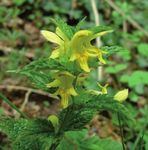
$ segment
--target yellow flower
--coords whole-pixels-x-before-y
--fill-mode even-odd
[[[96,95],[100,95],[107,94],[107,90],[108,84],[105,84],[103,87],[101,84],[97,83],[98,85],[101,89],[101,91],[91,90],[89,91],[93,94]]]
[[[58,90],[53,94],[58,95],[62,96],[61,97],[61,104],[63,108],[66,108],[68,105],[69,101],[71,97],[72,96],[76,96],[77,94],[73,86],[73,82],[75,78],[75,76],[74,76],[68,72],[64,71],[62,72],[60,72],[56,73],[55,78],[56,79],[52,82],[48,84],[47,83],[47,87],[51,88],[54,87],[58,87]]]
[[[106,53],[107,52],[103,51],[96,47],[91,44],[91,41],[99,36],[101,36],[109,32],[112,32],[112,30],[105,31],[94,34],[93,31],[87,30],[82,30],[75,33],[71,40],[69,40],[65,34],[57,27],[56,29],[56,33],[50,32],[51,31],[42,30],[41,33],[47,40],[58,45],[57,46],[53,51],[50,57],[50,58],[54,58],[53,59],[65,56],[69,57],[70,61],[74,61],[76,60],[80,65],[81,69],[82,69],[87,72],[91,71],[90,70],[88,63],[89,58],[94,57],[98,57],[99,61],[103,64],[105,64],[106,63],[102,56],[102,55]]]
[[[126,100],[128,96],[128,89],[123,89],[125,90],[122,90],[115,94],[114,99],[120,102],[122,102]]]
[[[57,46],[54,51],[50,54],[52,55],[49,57],[54,59],[59,57],[60,56],[66,55],[65,54],[68,48],[69,42],[69,40],[63,32],[57,27],[56,30],[56,34],[52,32],[44,30],[41,31],[41,35],[42,34],[44,38],[52,43],[58,44],[57,45]]]
[[[106,53],[106,52],[99,49],[91,44],[91,41],[96,38],[96,37],[101,36],[109,32],[111,32],[111,30],[98,33],[94,34],[92,31],[87,30],[83,30],[76,32],[73,37],[70,44],[71,48],[71,54],[70,61],[72,61],[77,60],[80,65],[81,69],[82,69],[87,72],[91,71],[88,65],[88,59],[92,57],[98,57],[99,61],[104,64],[106,63],[102,56],[102,55]]]
[[[55,132],[57,132],[59,125],[59,118],[58,117],[54,115],[50,115],[48,118],[48,119],[52,124],[55,130]]]

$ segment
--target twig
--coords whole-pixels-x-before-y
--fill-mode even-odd
[[[29,95],[30,97],[31,92],[32,91],[28,90],[25,95],[25,98],[23,104],[21,106],[20,110],[23,111],[25,107],[29,100]]]
[[[15,110],[16,110],[16,112],[20,114],[22,117],[27,118],[28,118],[28,116],[17,108],[10,100],[1,93],[0,94],[0,98],[4,101]]]
[[[58,99],[58,97],[56,96],[54,96],[48,93],[41,90],[34,89],[27,87],[20,86],[10,85],[0,85],[0,89],[16,90],[29,91],[32,93],[35,93],[40,95],[47,96],[54,99]]]
[[[95,19],[95,23],[98,27],[100,25],[100,21],[99,20],[100,16],[99,18],[99,13],[96,6],[96,1],[95,0],[91,0],[91,4]],[[103,70],[102,66],[99,66],[98,69],[98,80],[100,80],[101,81],[103,77]],[[97,45],[99,48],[101,45],[101,41],[99,37],[96,39]]]
[[[130,16],[125,14],[112,0],[105,0],[109,5],[121,15],[126,18],[127,21],[128,19],[128,23],[129,22],[137,29],[144,33],[146,37],[147,36],[148,38],[148,32],[142,27]]]

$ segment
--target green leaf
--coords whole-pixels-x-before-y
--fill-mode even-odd
[[[63,64],[60,64],[57,60],[45,58],[41,58],[43,59],[39,59],[34,61],[27,65],[22,69],[18,72],[27,72],[29,69],[29,71],[32,70],[38,70],[41,69],[39,70],[47,69],[51,70],[54,69],[58,70],[59,69],[60,70],[65,68],[61,65]]]
[[[66,132],[60,144],[57,149],[58,150],[68,150],[66,149],[73,150],[77,149],[82,150],[113,150],[111,149],[118,150],[122,150],[122,148],[121,144],[113,140],[109,139],[101,139],[96,136],[88,136],[88,131],[86,130],[83,130],[79,131],[72,131]]]
[[[86,19],[86,17],[84,17],[84,18],[80,20],[77,24],[75,28],[76,28],[76,32],[79,31],[84,24],[84,22]]]
[[[148,44],[144,43],[142,43],[138,45],[138,51],[140,54],[141,55],[145,57],[148,57]]]
[[[126,49],[122,47],[118,46],[104,46],[99,49],[106,51],[107,53],[108,51],[107,56],[107,57],[113,54],[117,54],[116,53],[122,57],[126,57],[124,56],[128,57],[126,56],[129,55],[129,51]]]
[[[128,83],[129,87],[135,88],[133,87],[143,84],[144,85],[148,85],[148,72],[144,71],[135,71],[131,74],[127,75],[123,75],[120,79],[120,81],[124,83]]]
[[[51,78],[50,71],[53,70],[57,69],[62,70],[64,70],[64,66],[55,60],[53,59],[48,59],[44,58],[42,59],[36,60],[27,65],[23,68],[21,70],[17,71],[16,72],[22,75],[24,75],[28,77],[36,87],[40,89],[45,90],[47,91],[48,89],[46,85],[47,83],[51,82]]]
[[[64,131],[77,130],[84,128],[87,123],[89,123],[89,122],[97,112],[97,111],[100,112],[105,110],[115,112],[120,114],[125,121],[128,119],[131,119],[132,121],[129,111],[122,104],[116,101],[111,97],[109,97],[106,95],[92,96],[85,92],[82,93],[78,95],[80,96],[76,96],[73,101],[75,103],[62,111],[59,115],[60,124],[62,132]],[[128,113],[128,117],[127,115]]]
[[[51,20],[58,26],[56,27],[59,27],[62,32],[66,35],[69,40],[72,38],[74,34],[71,26],[70,26],[61,19],[58,17],[54,19]]]
[[[13,149],[16,150],[45,150],[45,148],[49,148],[52,140],[53,131],[54,131],[51,125],[47,120],[43,119],[37,119],[33,120],[21,119],[17,120],[8,118],[2,118],[1,116],[0,121],[0,127],[1,131],[8,135],[8,136],[12,142]]]
[[[105,69],[105,70],[107,73],[111,73],[114,74],[126,69],[128,65],[126,64],[118,64],[114,66],[110,66]]]
[[[131,101],[136,102],[137,102],[139,97],[138,96],[135,92],[130,92],[129,97]]]
[[[106,26],[97,26],[87,29],[91,31],[95,34],[101,32],[108,31],[112,31],[114,30],[110,27]]]
[[[26,0],[22,0],[18,1],[19,0],[13,0],[13,3],[17,5],[18,6],[20,6],[25,3]]]
[[[48,89],[46,85],[51,81],[51,79],[49,75],[42,72],[33,71],[29,70],[31,71],[24,72],[20,72],[21,75],[24,75],[28,77],[37,88],[47,91]]]
[[[59,115],[60,123],[60,127],[62,131],[60,132],[63,132],[71,130],[78,130],[83,129],[86,124],[92,119],[94,114],[96,113],[96,109],[89,109],[88,107],[84,107],[86,106],[82,104],[76,105],[77,104],[73,105],[72,105],[68,107],[69,108],[63,110]]]

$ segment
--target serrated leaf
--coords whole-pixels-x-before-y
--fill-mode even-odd
[[[60,69],[58,70],[63,69],[65,68],[58,62],[58,61],[53,59],[43,58],[44,59],[39,59],[34,61],[27,65],[22,69],[21,68],[20,72],[25,72],[29,70],[37,70],[42,69],[40,70],[47,69]]]
[[[12,139],[12,145],[14,150],[45,150],[45,148],[49,148],[52,140],[52,136],[54,133],[53,127],[51,125],[47,120],[43,119],[37,119],[33,120],[21,119],[17,120],[8,118],[0,118],[0,129],[6,134],[7,134],[10,139],[11,141]]]
[[[121,82],[128,83],[129,87],[134,87],[141,84],[146,85],[148,85],[148,73],[145,71],[134,71],[132,74],[128,75],[123,75],[120,79]]]
[[[84,94],[83,92],[84,96],[83,98],[83,95],[76,97],[75,96],[74,102],[76,99],[76,102],[72,105],[65,109],[59,114],[59,118],[61,123],[60,122],[62,131],[78,130],[84,128],[87,123],[91,120],[96,113],[98,110],[98,112],[106,110],[106,111],[110,111],[115,112],[120,114],[124,120],[127,120],[127,118],[132,120],[129,112],[122,104],[114,100],[113,97],[108,97],[107,95],[91,96],[86,93]],[[78,100],[79,98],[81,98],[79,103]],[[87,99],[86,97],[87,94]],[[128,113],[128,117],[127,115]]]
[[[58,27],[59,27],[62,32],[66,35],[69,40],[73,37],[74,34],[71,26],[70,26],[61,19],[57,17],[56,19],[52,19],[52,20],[57,26]]]
[[[93,109],[89,109],[83,105],[81,104],[82,105],[78,104],[80,105],[72,105],[70,106],[66,109],[65,109],[60,113],[59,118],[61,123],[60,124],[62,131],[63,132],[71,130],[78,130],[84,128],[85,125],[91,120],[93,116],[96,112],[95,108],[93,111]]]
[[[36,87],[43,90],[47,91],[48,89],[46,85],[47,85],[47,82],[48,84],[51,80],[50,76],[42,72],[33,71],[30,71],[26,72],[20,72],[20,74],[27,76]]]
[[[106,26],[96,26],[89,29],[89,30],[93,32],[95,34],[101,32],[108,31],[112,31],[114,30],[110,27]]]
[[[128,65],[126,64],[118,64],[114,66],[110,66],[105,69],[105,70],[107,73],[111,73],[114,74],[126,69]]]
[[[81,19],[77,24],[75,28],[76,28],[76,32],[80,30],[83,25],[85,20],[86,20],[86,17],[85,17]]]
[[[100,50],[103,50],[109,53],[109,55],[119,52],[122,52],[120,51],[124,52],[128,51],[124,48],[119,46],[104,46],[100,48],[102,49]]]

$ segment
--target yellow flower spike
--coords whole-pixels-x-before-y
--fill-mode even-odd
[[[71,96],[76,96],[77,94],[73,86],[73,82],[75,78],[76,77],[71,74],[71,73],[64,71],[62,72],[57,72],[55,76],[55,80],[52,82],[48,84],[47,83],[47,87],[51,88],[54,87],[58,87],[58,90],[53,94],[56,95],[60,95],[61,97],[61,104],[63,108],[66,108],[67,107],[69,103],[69,98],[70,100]]]
[[[122,90],[116,93],[114,97],[114,99],[120,102],[122,102],[126,100],[128,96],[128,89],[123,89],[125,90]]]
[[[48,122],[49,120],[52,124],[55,130],[56,133],[58,131],[59,123],[59,118],[55,115],[50,115],[48,118]]]

